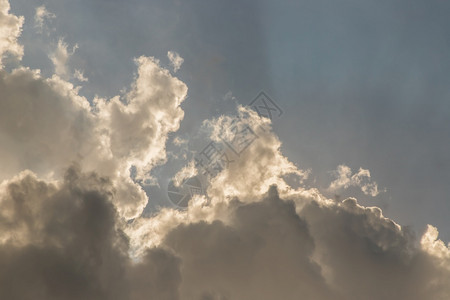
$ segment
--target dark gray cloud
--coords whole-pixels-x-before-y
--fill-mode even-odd
[[[66,173],[64,181],[59,186],[38,180],[33,174],[26,172],[13,179],[4,186],[0,198],[0,234],[2,242],[0,246],[0,298],[5,299],[146,299],[177,299],[177,289],[180,280],[179,269],[179,260],[171,253],[161,249],[148,250],[139,263],[132,262],[128,255],[128,238],[118,227],[117,214],[111,199],[114,194],[111,182],[95,174],[81,174],[77,167],[71,167]]]
[[[281,200],[274,186],[259,202],[243,203],[236,199],[227,205],[225,218],[209,222],[201,221],[181,224],[167,231],[160,246],[148,249],[139,259],[130,259],[128,238],[121,228],[121,223],[112,201],[114,190],[111,181],[92,173],[84,174],[75,166],[68,169],[61,184],[42,181],[30,172],[24,172],[2,185],[0,196],[0,235],[2,242],[0,246],[0,296],[5,299],[236,299],[361,299],[447,299],[450,280],[449,249],[445,257],[439,257],[438,252],[419,247],[410,231],[383,217],[379,209],[360,206],[353,198],[339,203],[309,201],[302,197],[294,197],[290,200]]]
[[[311,258],[314,248],[314,241],[309,232],[307,223],[296,214],[294,203],[281,201],[276,194],[260,202],[246,205],[236,202],[231,205],[231,223],[227,225],[220,221],[210,223],[202,222],[179,226],[168,234],[164,243],[176,252],[182,260],[182,271],[183,280],[180,291],[185,299],[294,299],[331,299],[332,295],[320,273],[320,268]]]
[[[164,243],[176,252],[182,260],[181,273],[183,277],[181,288],[184,299],[385,299],[445,299],[449,292],[450,275],[448,262],[435,263],[431,254],[417,247],[415,238],[408,229],[402,229],[392,221],[383,217],[377,208],[370,209],[359,206],[353,198],[338,204],[326,205],[311,201],[297,214],[294,202],[281,200],[273,187],[270,194],[260,202],[251,204],[234,202],[229,206],[232,211],[228,225],[218,221],[210,223],[202,222],[179,226],[168,234]]]

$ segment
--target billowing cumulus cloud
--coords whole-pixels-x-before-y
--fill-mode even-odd
[[[168,234],[164,243],[179,253],[183,262],[182,275],[185,279],[180,288],[181,294],[188,299],[201,299],[207,295],[215,295],[212,299],[404,299],[447,299],[449,291],[448,287],[450,272],[442,265],[436,264],[436,257],[416,247],[414,239],[409,232],[382,216],[378,209],[370,209],[359,206],[355,200],[349,199],[340,204],[327,205],[314,201],[309,203],[297,214],[294,202],[281,200],[274,191],[261,201],[249,204],[235,203],[229,207],[230,213],[228,221],[199,222],[179,226]],[[294,201],[306,201],[300,197]]]
[[[182,82],[170,75],[168,71],[160,68],[158,62],[151,58],[141,57],[137,60],[138,68],[138,75],[123,103],[119,96],[109,100],[97,98],[93,106],[83,97],[78,94],[78,88],[56,75],[51,78],[44,78],[36,71],[25,68],[16,69],[10,73],[1,70],[0,87],[2,98],[0,105],[0,141],[2,145],[0,151],[3,167],[0,173],[0,179],[7,179],[21,171],[28,169],[46,178],[58,177],[70,163],[76,161],[87,171],[95,171],[110,178],[115,184],[117,195],[114,199],[121,214],[128,219],[140,214],[147,201],[147,197],[141,187],[130,178],[130,169],[133,165],[137,170],[137,179],[145,179],[151,167],[165,160],[165,145],[167,134],[177,129],[184,113],[179,106],[186,96],[187,88]]]
[[[2,145],[0,152],[3,167],[0,171],[0,179],[6,179],[28,168],[42,176],[60,172],[70,162],[84,156],[95,150],[98,143],[94,136],[95,121],[88,101],[79,95],[73,85],[60,79],[57,75],[48,79],[41,77],[40,72],[26,68],[20,68],[9,73],[1,70],[0,77],[0,89],[2,97],[0,104],[0,140]]]
[[[15,56],[20,59],[23,55],[23,47],[19,44],[17,40],[21,33],[22,25],[24,21],[24,17],[19,17],[9,13],[10,5],[8,0],[0,0],[0,63],[4,60],[5,55],[9,54]]]
[[[360,206],[355,199],[348,199],[340,203],[326,206],[315,203],[308,205],[301,213],[309,224],[316,243],[315,260],[320,262],[326,280],[337,295],[342,295],[344,299],[445,299],[449,292],[448,285],[450,274],[445,268],[432,262],[434,258],[419,248],[412,234],[407,228],[403,228],[383,216],[379,208],[368,208]]]
[[[0,298],[5,299],[132,299],[143,299],[148,296],[157,299],[177,299],[177,287],[180,281],[179,268],[179,259],[169,252],[162,249],[148,250],[139,264],[132,263],[127,254],[127,238],[120,229],[117,213],[111,200],[114,195],[113,185],[109,180],[94,173],[81,174],[78,167],[72,166],[65,173],[63,181],[56,183],[39,180],[33,173],[26,171],[3,183],[0,188],[0,241],[0,264],[2,268],[0,275]]]
[[[448,257],[449,249],[438,238],[436,230],[431,226],[425,234],[420,247],[413,233],[406,227],[402,227],[384,216],[379,208],[361,206],[352,198],[339,202],[328,200],[316,190],[294,189],[289,187],[282,176],[288,170],[302,172],[291,165],[281,153],[275,135],[266,127],[258,133],[258,137],[241,155],[249,154],[244,161],[234,166],[230,165],[211,180],[206,196],[199,196],[192,201],[186,212],[166,209],[150,219],[138,219],[128,231],[132,248],[144,248],[132,253],[143,253],[146,248],[167,247],[176,253],[182,260],[180,293],[184,299],[421,299],[444,299],[448,298],[450,278]],[[207,127],[211,129],[211,138],[227,135],[221,131],[231,127],[226,121],[239,120],[240,124],[263,126],[267,121],[241,107],[240,118],[224,117],[208,121]],[[258,138],[264,138],[272,143],[257,143]],[[280,195],[274,187],[270,188],[273,183],[278,184]],[[252,176],[258,176],[259,180],[253,182]],[[234,170],[234,175],[224,180]]]
[[[129,239],[121,229],[124,225],[118,217],[110,198],[114,197],[113,183],[93,173],[84,174],[75,166],[68,169],[61,183],[44,182],[29,172],[25,172],[3,183],[1,189],[1,232],[0,261],[8,272],[2,273],[1,282],[0,295],[8,299],[261,299],[355,299],[447,299],[449,278],[448,250],[437,238],[437,231],[432,228],[423,236],[421,248],[417,247],[412,234],[382,215],[379,209],[362,207],[352,198],[339,203],[315,201],[301,196],[294,196],[289,200],[280,199],[275,187],[252,203],[244,203],[237,200],[228,203],[219,218],[209,221],[199,219],[180,224],[166,231],[159,245],[148,249],[136,260],[128,257]]]
[[[143,56],[135,60],[139,67],[138,76],[124,102],[118,97],[106,101],[102,99],[97,99],[96,106],[100,120],[103,126],[102,130],[108,133],[111,152],[113,156],[127,160],[137,167],[138,178],[144,178],[146,173],[156,164],[162,162],[166,159],[165,148],[168,133],[177,130],[180,122],[184,116],[184,112],[179,106],[186,96],[187,88],[184,83],[170,75],[168,71],[160,67],[157,60]]]
[[[273,188],[272,194],[258,202],[247,204],[236,202],[228,207],[228,221],[198,222],[179,226],[166,236],[164,243],[182,258],[183,266],[181,273],[184,280],[180,288],[181,294],[187,299],[297,299],[301,296],[305,299],[329,299],[332,294],[321,275],[319,265],[310,258],[314,250],[314,241],[309,232],[307,223],[296,214],[294,203],[281,201]]]
[[[419,240],[409,229],[385,217],[379,208],[361,206],[353,197],[339,202],[328,199],[317,190],[302,188],[302,182],[310,173],[291,163],[281,152],[281,142],[271,129],[271,122],[247,108],[238,107],[236,115],[221,116],[204,122],[203,130],[211,141],[230,147],[221,158],[221,168],[209,176],[205,194],[194,196],[185,210],[163,208],[147,218],[141,214],[149,198],[141,187],[155,166],[166,163],[166,143],[170,134],[177,131],[184,116],[180,105],[187,95],[187,86],[163,68],[155,58],[143,56],[136,59],[137,73],[128,93],[108,99],[97,97],[91,101],[79,95],[79,88],[57,75],[45,79],[39,71],[21,67],[11,71],[0,70],[0,255],[0,299],[68,300],[73,299],[137,300],[146,299],[171,300],[244,300],[295,299],[334,300],[384,299],[447,300],[450,294],[450,249],[438,237],[438,230],[430,225]],[[343,167],[332,187],[357,185],[363,188],[371,175],[363,168],[354,174]],[[21,19],[8,14],[9,4],[3,0],[2,18],[9,18],[4,33],[15,23],[19,31],[9,30],[6,40],[15,41],[20,31]],[[188,176],[204,173],[203,169],[192,160],[176,176]],[[365,192],[374,193],[374,187],[369,183]],[[288,183],[287,175],[296,182],[295,188]]]

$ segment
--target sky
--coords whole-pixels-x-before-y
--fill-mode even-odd
[[[0,266],[0,299],[212,299],[448,299],[450,282],[450,161],[447,156],[450,148],[450,57],[450,4],[439,0],[357,1],[176,1],[68,1],[0,0]]]

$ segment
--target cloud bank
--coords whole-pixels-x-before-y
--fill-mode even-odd
[[[204,121],[204,128],[212,141],[236,142],[234,134],[242,132],[243,141],[252,140],[227,167],[209,178],[206,194],[195,196],[185,211],[165,207],[148,218],[140,216],[149,198],[141,187],[153,168],[167,161],[165,144],[170,133],[177,131],[185,113],[180,107],[187,94],[187,86],[163,68],[155,58],[142,56],[136,59],[137,73],[128,93],[108,99],[98,97],[90,101],[79,95],[79,88],[56,74],[49,78],[42,77],[39,71],[21,67],[9,72],[4,69],[0,71],[0,226],[0,298],[25,300],[78,299],[238,300],[293,299],[383,299],[442,300],[450,297],[450,249],[438,237],[438,230],[430,225],[420,239],[416,239],[414,233],[384,216],[379,208],[362,206],[353,198],[338,202],[325,198],[318,189],[293,188],[285,179],[288,174],[295,177],[300,186],[308,173],[295,166],[281,152],[281,142],[271,129],[270,121],[243,107],[238,107],[237,114]],[[0,51],[21,56],[21,47],[17,42],[23,19],[9,14],[9,2],[1,1],[0,27],[2,33]],[[344,186],[368,176],[363,169],[353,175],[344,170],[334,186]]]

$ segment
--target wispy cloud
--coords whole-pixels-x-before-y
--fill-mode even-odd
[[[54,51],[49,57],[54,65],[55,70],[55,74],[56,74],[64,78],[67,78],[68,74],[68,68],[67,64],[70,58],[74,53],[78,47],[79,46],[75,44],[72,48],[72,51],[68,50],[68,46],[66,42],[62,39],[59,39],[55,50]]]
[[[173,68],[174,72],[177,72],[180,68],[184,61],[184,60],[177,52],[173,51],[168,51],[167,55],[170,61]]]
[[[328,189],[335,192],[342,189],[346,189],[352,186],[358,187],[362,190],[364,194],[369,195],[373,197],[377,196],[381,192],[378,190],[378,186],[376,182],[371,180],[370,170],[359,168],[358,172],[353,174],[351,168],[345,165],[339,165],[336,171],[331,172],[336,178],[330,185]]]
[[[48,11],[46,7],[43,5],[36,8],[34,18],[35,26],[41,34],[47,27],[46,22],[47,22],[52,19],[56,19],[56,15]]]

